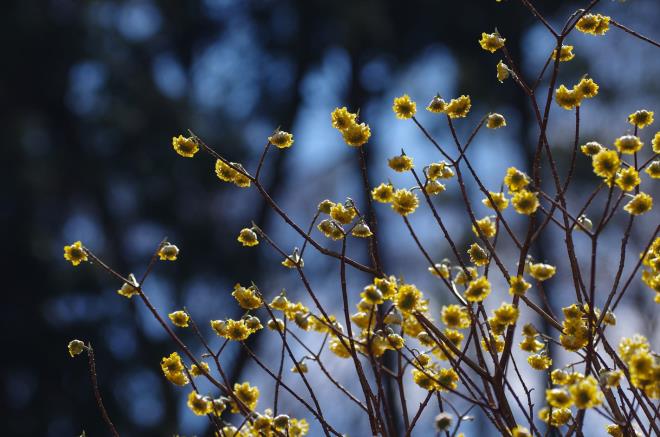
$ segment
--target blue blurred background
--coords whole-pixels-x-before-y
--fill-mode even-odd
[[[361,119],[371,125],[373,136],[367,147],[372,186],[390,178],[396,185],[413,185],[413,181],[387,170],[386,160],[404,148],[420,167],[440,158],[411,122],[398,121],[390,110],[392,98],[406,92],[423,107],[437,91],[447,98],[470,93],[474,105],[469,118],[456,124],[463,139],[484,114],[497,111],[507,116],[508,128],[480,133],[469,155],[487,187],[496,190],[508,165],[527,169],[537,133],[526,98],[511,82],[500,84],[494,76],[498,57],[478,48],[479,34],[499,29],[526,76],[534,78],[554,46],[551,38],[518,2],[356,1],[120,0],[16,0],[5,3],[0,28],[3,51],[0,85],[3,150],[0,213],[4,226],[5,264],[1,406],[4,435],[39,436],[103,435],[105,431],[91,393],[84,359],[69,360],[65,345],[72,337],[91,341],[96,350],[100,382],[110,414],[122,435],[206,435],[208,422],[192,415],[185,406],[186,391],[171,387],[160,374],[158,361],[175,347],[140,304],[116,296],[117,282],[101,271],[85,265],[74,269],[62,259],[62,246],[79,239],[119,271],[141,273],[157,243],[165,236],[182,249],[178,263],[157,265],[146,290],[162,313],[186,306],[208,335],[207,320],[241,316],[229,293],[234,283],[255,281],[269,297],[286,288],[289,296],[310,304],[295,273],[279,267],[279,257],[265,246],[244,250],[235,240],[238,231],[254,220],[288,250],[303,242],[263,204],[256,191],[243,191],[218,181],[213,172],[213,161],[202,155],[187,161],[172,152],[170,138],[190,128],[228,158],[253,170],[268,135],[278,126],[295,134],[294,148],[271,153],[262,173],[271,194],[299,225],[307,225],[321,199],[363,201],[357,155],[330,126],[329,114],[337,105],[360,111]],[[561,67],[560,82],[572,84],[587,72],[601,85],[601,94],[582,109],[581,143],[594,139],[606,144],[627,132],[626,115],[638,109],[658,109],[660,60],[656,49],[615,29],[600,39],[578,33],[568,38],[577,58]],[[426,272],[425,260],[410,241],[399,218],[385,207],[377,209],[386,270],[420,286],[430,297],[433,315],[449,300],[445,290]],[[624,322],[611,331],[613,340],[638,330],[659,344],[650,291],[635,286],[618,314]],[[595,9],[656,39],[660,4],[654,0],[633,0],[623,3],[606,0]],[[336,311],[339,284],[336,262],[307,251],[305,268],[325,304]],[[260,411],[272,404],[273,383],[234,347],[223,354],[231,380],[256,382],[262,390]],[[462,248],[472,242],[455,184],[439,200],[443,217]],[[339,393],[329,392],[321,400],[329,420],[352,436],[367,435],[366,421],[354,410],[336,407]],[[567,158],[573,138],[573,116],[555,106],[549,136],[559,158]],[[451,254],[422,207],[412,219],[438,261]],[[576,208],[597,183],[586,158],[580,157],[572,201]],[[585,1],[540,2],[539,8],[557,28]],[[535,256],[565,269],[562,249],[552,242],[559,234],[549,233],[534,249]],[[607,262],[617,262],[620,231],[615,220],[612,232],[605,235],[602,282],[608,284]],[[629,250],[633,258],[641,251],[658,216],[655,211],[640,221]],[[546,289],[555,310],[572,302],[570,285],[558,279]],[[279,354],[278,338],[271,333],[255,336],[251,346],[266,356]],[[451,145],[446,127],[428,112],[419,118],[443,144]],[[350,381],[351,364],[328,358],[330,368],[342,381]],[[372,278],[352,272],[349,279],[353,298]],[[419,425],[419,435],[428,435],[437,407],[429,407]],[[486,425],[475,411],[476,421],[466,424],[467,435],[484,435]],[[307,416],[294,400],[284,395],[287,412],[296,417]],[[356,243],[350,249],[354,258],[367,261],[366,246]],[[506,288],[500,286],[489,305],[497,305]],[[410,386],[411,405],[424,394]],[[586,426],[601,430],[602,424],[596,416]],[[293,386],[303,388],[295,375],[286,375]],[[481,198],[475,186],[468,187],[476,203]],[[554,351],[558,363],[569,359]],[[199,344],[183,335],[199,353]]]

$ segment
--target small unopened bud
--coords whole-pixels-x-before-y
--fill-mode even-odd
[[[296,367],[295,365],[291,368],[291,372],[296,373],[307,373],[308,371],[308,367],[306,363],[304,362],[300,362]]]
[[[282,332],[284,329],[284,324],[283,320],[279,319],[272,319],[267,322],[267,324],[268,328],[272,330]]]
[[[273,423],[276,429],[284,429],[288,427],[289,422],[290,418],[289,416],[284,414],[280,414],[273,419]]]
[[[355,226],[351,232],[351,235],[361,238],[367,238],[373,235],[368,225],[362,221]]]
[[[581,215],[578,219],[577,221],[582,227],[578,226],[577,228],[578,230],[582,230],[587,229],[585,230],[591,231],[593,228],[593,224],[591,220],[585,215]]]
[[[260,329],[263,327],[258,317],[252,316],[248,316],[245,321],[246,325],[249,329],[254,330]]]
[[[83,352],[86,348],[85,344],[82,341],[75,339],[71,341],[70,341],[68,345],[68,351],[71,357],[78,355]]]
[[[439,432],[448,431],[452,425],[453,417],[449,413],[443,412],[435,417],[434,423],[435,429]]]

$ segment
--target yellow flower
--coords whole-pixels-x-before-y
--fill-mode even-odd
[[[471,101],[470,97],[465,95],[461,95],[460,97],[451,100],[449,104],[447,105],[446,110],[447,115],[451,118],[462,118],[466,117],[471,107]]]
[[[599,87],[592,79],[584,77],[580,81],[580,82],[573,87],[573,91],[577,93],[580,99],[585,98],[591,98],[595,97],[598,93]]]
[[[476,228],[473,224],[472,229],[473,233],[477,236],[481,236],[478,231],[480,231],[484,238],[493,238],[497,232],[497,228],[489,216],[487,216],[481,219],[476,220]]]
[[[478,266],[483,266],[487,264],[489,260],[489,256],[487,252],[476,243],[473,243],[470,247],[467,252],[470,258],[470,262]]]
[[[643,147],[643,143],[637,136],[631,135],[625,135],[616,139],[614,144],[618,151],[623,154],[633,154],[638,151]]]
[[[530,276],[531,276],[538,281],[543,281],[547,280],[551,278],[555,275],[556,271],[556,267],[548,264],[540,263],[530,263],[528,266]]]
[[[610,435],[614,437],[622,437],[624,436],[623,431],[620,425],[614,424],[608,424],[606,427],[606,432]]]
[[[372,236],[373,234],[370,229],[368,225],[363,221],[360,221],[351,231],[351,235],[355,237],[362,238],[367,238]]]
[[[388,203],[392,201],[394,192],[393,186],[390,184],[381,183],[379,186],[374,188],[371,193],[373,199],[381,203]]]
[[[564,85],[560,85],[555,94],[555,99],[558,105],[564,109],[571,110],[580,105],[581,101],[581,96],[579,92],[574,89],[568,90]]]
[[[650,125],[654,122],[654,112],[647,110],[639,110],[629,115],[628,120],[630,124],[635,126],[640,129]]]
[[[451,390],[455,390],[458,386],[458,374],[454,370],[450,368],[446,369],[442,368],[437,372],[436,377],[437,383],[439,387],[439,391]]]
[[[255,386],[251,386],[248,382],[244,382],[241,384],[235,383],[233,388],[236,396],[248,409],[254,411],[256,408],[260,394],[259,389]],[[232,413],[237,413],[240,411],[237,405],[232,401]]]
[[[562,45],[561,48],[559,57],[559,61],[562,62],[566,62],[571,60],[576,56],[573,52],[573,48],[575,48],[571,45]],[[557,50],[555,49],[552,54],[552,59],[555,60],[557,59]]]
[[[597,380],[592,376],[590,375],[570,386],[569,390],[573,402],[578,409],[583,409],[596,407],[602,403],[602,393],[599,389]]]
[[[632,215],[641,215],[651,210],[653,206],[653,198],[649,195],[645,193],[641,192],[634,196],[624,207],[625,211]]]
[[[410,191],[406,189],[399,189],[394,192],[393,196],[392,209],[398,213],[403,216],[407,216],[415,211],[419,204],[418,198],[415,194]]]
[[[436,195],[441,193],[445,191],[446,190],[446,186],[438,181],[436,180],[428,180],[424,187],[424,190],[427,194],[432,195]]]
[[[299,267],[301,268],[304,267],[304,261],[295,248],[293,253],[284,259],[281,263],[282,266],[292,269]]]
[[[546,389],[546,402],[554,408],[569,408],[572,404],[572,400],[570,395],[565,389],[559,388],[552,389]]]
[[[406,94],[402,95],[404,96],[394,98],[393,104],[392,108],[398,119],[410,119],[415,115],[416,111],[416,103],[410,99],[410,97]]]
[[[469,302],[481,302],[490,294],[491,290],[491,285],[486,277],[482,276],[480,278],[470,281],[467,288],[464,293],[466,298]]]
[[[228,182],[233,182],[234,179],[237,173],[237,171],[222,160],[218,159],[215,165],[215,170],[217,177],[223,181]]]
[[[496,322],[502,325],[507,326],[515,324],[518,318],[519,314],[519,309],[512,304],[506,303],[502,303],[499,308],[495,309],[493,313]]]
[[[521,425],[517,425],[517,426],[510,430],[512,437],[532,437],[532,435],[529,430]]]
[[[226,320],[225,334],[222,336],[228,339],[236,341],[243,341],[247,339],[251,333],[251,330],[247,326],[245,320]]]
[[[199,148],[197,142],[192,138],[187,138],[181,135],[177,137],[172,137],[172,145],[175,151],[181,156],[190,158],[194,156],[198,152]]]
[[[660,160],[655,160],[654,162],[653,160],[645,170],[646,173],[653,179],[660,179]]]
[[[278,148],[282,149],[291,147],[294,141],[292,134],[284,131],[277,130],[273,135],[268,137],[268,141],[272,144]]]
[[[426,172],[427,178],[431,180],[442,179],[448,179],[454,176],[454,174],[447,162],[443,161],[437,163],[432,163],[426,168]]]
[[[569,381],[569,375],[564,371],[560,369],[556,369],[551,372],[551,380],[553,384],[560,385],[564,385],[568,383]]]
[[[139,294],[139,285],[134,275],[130,273],[127,278],[130,283],[123,283],[121,287],[117,292],[118,294],[123,296],[127,298],[132,298],[133,295]]]
[[[504,183],[508,188],[510,192],[516,192],[527,186],[529,183],[529,179],[527,175],[523,172],[514,167],[509,167],[504,178]]]
[[[346,347],[339,338],[333,338],[329,343],[329,347],[330,351],[334,353],[337,356],[341,358],[349,358],[351,355],[350,349],[348,347],[348,340],[344,340],[346,343]]]
[[[345,207],[343,203],[337,203],[332,207],[330,211],[330,215],[333,219],[342,224],[347,224],[351,223],[357,214],[356,209],[352,206]]]
[[[485,50],[489,51],[492,53],[503,47],[506,40],[496,33],[486,34],[488,33],[482,33],[481,38],[479,41],[480,46]]]
[[[624,170],[619,171],[616,176],[615,183],[621,190],[626,191],[631,191],[640,184],[641,180],[638,173],[634,167],[629,167]]]
[[[204,375],[206,373],[210,373],[210,368],[208,364],[208,363],[202,361],[201,363],[200,361],[200,366],[193,364],[190,369],[190,373],[191,375],[196,377]]]
[[[164,260],[175,261],[179,253],[178,247],[170,243],[166,242],[161,247],[158,252],[159,259]]]
[[[413,159],[406,155],[401,155],[390,158],[388,161],[388,166],[397,172],[403,172],[411,170],[414,166],[413,165]]]
[[[552,364],[552,359],[547,356],[548,355],[542,354],[531,354],[527,359],[528,362],[533,369],[538,370],[545,370],[549,368]]]
[[[246,288],[237,283],[234,288],[232,295],[238,302],[240,307],[247,310],[260,308],[262,305],[262,300],[257,294],[253,287]]]
[[[187,403],[188,407],[192,410],[195,415],[204,416],[202,415],[210,414],[213,410],[213,405],[210,399],[206,397],[200,395],[193,390],[188,397]]]
[[[426,305],[426,301],[424,301],[422,292],[413,284],[402,284],[399,288],[396,298],[395,305],[396,303],[398,309],[404,314],[408,314],[421,309]]]
[[[177,352],[174,352],[167,357],[162,358],[161,363],[161,368],[165,376],[168,380],[176,385],[182,386],[187,384],[189,382],[188,378],[184,372],[184,366],[180,356]]]
[[[69,353],[71,357],[74,357],[78,355],[83,352],[86,348],[85,344],[81,341],[76,339],[69,341],[67,348]]]
[[[604,149],[602,145],[599,143],[595,141],[591,141],[581,146],[581,152],[586,155],[588,156],[592,156]]]
[[[515,193],[511,200],[511,201],[516,212],[520,214],[529,215],[533,214],[539,206],[539,202],[536,194],[529,191],[523,189]]]
[[[64,247],[64,259],[71,262],[72,266],[78,266],[79,264],[88,260],[88,256],[86,251],[82,245],[81,241],[77,241],[72,244]]]
[[[599,376],[600,383],[605,386],[609,388],[618,387],[623,376],[623,372],[620,370],[612,370],[610,371],[606,371],[602,372]]]
[[[354,123],[342,132],[343,140],[350,146],[357,147],[361,146],[366,143],[369,139],[371,135],[371,131],[369,126],[364,123],[359,123],[361,124]]]
[[[471,321],[467,309],[455,304],[451,304],[453,305],[443,306],[441,312],[441,319],[445,325],[449,328],[458,329],[464,329],[470,327]]]
[[[336,108],[331,114],[332,126],[336,129],[342,132],[352,126],[356,123],[357,115],[348,111],[346,107]]]
[[[509,200],[506,198],[505,193],[501,192],[489,192],[490,197],[483,198],[482,203],[488,208],[501,211],[507,208],[509,204]]]
[[[660,131],[658,131],[654,136],[654,138],[652,140],[652,149],[654,153],[659,154],[660,154]]]
[[[512,276],[510,279],[510,283],[509,294],[514,295],[523,296],[526,292],[532,286],[521,276]]]
[[[188,327],[189,320],[190,320],[189,316],[185,311],[179,310],[168,314],[168,316],[171,321],[175,326],[185,328],[183,327]]]
[[[576,27],[578,31],[589,34],[596,36],[599,35],[604,35],[609,28],[610,17],[597,14],[586,14],[577,22]]]
[[[342,226],[334,220],[324,219],[317,225],[317,229],[323,233],[327,238],[334,240],[340,240],[344,238],[344,234]]]
[[[447,104],[439,95],[436,95],[430,102],[427,107],[426,109],[430,112],[435,113],[441,113],[445,112]]]
[[[540,342],[536,340],[535,336],[525,336],[523,341],[519,345],[521,350],[528,352],[539,352],[545,347],[544,343]]]
[[[237,239],[243,246],[250,247],[258,245],[259,243],[256,233],[251,229],[247,228],[243,228],[239,233]]]
[[[550,424],[551,426],[556,427],[562,426],[566,424],[572,417],[571,410],[568,408],[552,409],[552,413],[550,415],[550,409],[544,406],[539,412],[539,418],[543,421]]]
[[[615,176],[621,164],[620,159],[616,151],[604,149],[592,156],[592,164],[595,174],[604,178],[611,178]]]
[[[506,126],[506,121],[503,115],[502,115],[498,113],[491,113],[487,118],[487,128],[494,129],[500,128]]]
[[[497,77],[498,81],[502,83],[505,80],[510,76],[510,72],[509,67],[500,60],[497,65],[496,67]]]

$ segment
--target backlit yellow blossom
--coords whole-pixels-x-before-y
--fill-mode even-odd
[[[441,319],[444,324],[449,328],[456,329],[464,329],[470,327],[471,321],[467,309],[455,304],[443,306],[441,312]]]
[[[512,276],[510,279],[510,283],[509,294],[512,295],[523,296],[526,292],[532,286],[521,276]]]
[[[367,238],[372,236],[373,234],[371,230],[367,224],[363,221],[361,221],[356,225],[355,225],[351,231],[351,235],[355,237],[362,238]]]
[[[328,219],[324,219],[317,225],[317,229],[323,233],[327,238],[334,240],[340,240],[344,238],[344,232],[342,226],[337,222],[333,220]]]
[[[291,147],[294,141],[292,134],[284,131],[277,130],[273,135],[268,137],[268,140],[270,143],[278,148],[282,149]]]
[[[82,341],[75,339],[69,342],[67,346],[68,352],[71,357],[74,357],[78,355],[83,352],[86,348],[85,344]]]
[[[239,341],[243,341],[247,339],[251,334],[251,330],[247,326],[245,320],[230,320],[232,319],[226,321],[225,330],[223,336],[224,337],[230,340]]]
[[[118,294],[127,298],[130,298],[135,295],[139,293],[139,285],[134,275],[132,273],[128,275],[128,279],[129,283],[123,283],[121,287],[117,292]]]
[[[329,343],[329,349],[336,355],[341,358],[349,358],[351,355],[350,349],[348,347],[348,339],[343,341],[347,343],[345,347],[340,338],[333,338]]]
[[[262,300],[258,295],[254,287],[250,287],[246,288],[237,283],[235,284],[232,292],[232,296],[236,299],[240,307],[247,310],[260,308],[262,305]]]
[[[416,103],[410,99],[410,97],[406,94],[403,95],[394,99],[392,108],[398,119],[410,119],[415,115],[416,111]]]
[[[436,113],[440,113],[445,112],[447,104],[439,95],[436,95],[430,102],[426,108],[429,112]]]
[[[179,253],[178,247],[170,243],[166,242],[161,247],[158,252],[159,259],[162,260],[175,261]]]
[[[523,172],[514,167],[509,167],[504,178],[504,183],[508,188],[510,192],[516,192],[527,186],[529,183],[529,177]]]
[[[533,369],[538,370],[545,370],[549,368],[552,364],[552,359],[547,356],[548,355],[542,354],[531,354],[527,359],[528,362]]]
[[[495,224],[491,219],[491,217],[487,216],[483,218],[476,220],[476,226],[472,225],[472,230],[475,235],[479,237],[480,235],[478,231],[480,231],[484,238],[493,238],[497,232],[497,228]]]
[[[543,281],[547,280],[551,278],[555,275],[556,271],[556,267],[548,264],[542,263],[530,263],[528,266],[529,273],[532,277],[538,281]]]
[[[177,352],[174,352],[167,357],[162,358],[161,363],[161,368],[166,378],[171,382],[177,385],[181,386],[186,385],[189,381],[184,371],[184,366],[181,358]]]
[[[622,437],[624,436],[623,431],[620,425],[614,424],[608,424],[606,427],[606,431],[610,436],[617,437]]]
[[[368,142],[371,135],[371,131],[369,125],[362,123],[355,123],[346,128],[342,133],[343,139],[349,146],[358,147],[363,145]]]
[[[381,184],[373,189],[371,193],[373,199],[381,203],[388,203],[392,201],[394,197],[394,190],[392,185],[390,184],[381,183]]]
[[[592,376],[590,375],[575,383],[569,387],[570,395],[575,406],[580,409],[592,408],[601,404],[603,395],[598,386],[598,381]]]
[[[198,152],[199,148],[197,142],[192,138],[187,138],[181,135],[177,137],[172,137],[172,145],[175,151],[181,156],[189,158],[194,156]]]
[[[660,160],[653,160],[644,171],[653,179],[660,179]]]
[[[573,48],[575,48],[571,45],[562,45],[561,48],[559,58],[560,62],[566,62],[571,60],[576,56],[573,52]],[[552,54],[552,59],[556,61],[557,55],[557,50],[555,49]]]
[[[498,81],[502,83],[505,80],[510,76],[510,72],[509,67],[500,60],[497,65],[496,68],[497,77]]]
[[[422,292],[413,284],[402,284],[399,288],[395,303],[400,311],[405,314],[419,310],[426,306],[426,302],[423,298]]]
[[[536,194],[532,192],[523,189],[515,193],[511,200],[511,202],[516,212],[520,214],[529,215],[533,214],[539,206],[539,202]]]
[[[552,409],[552,413],[548,407],[545,407],[540,410],[538,415],[540,419],[544,422],[549,423],[551,426],[556,427],[562,426],[569,422],[572,416],[571,410],[567,408]]]
[[[406,216],[414,212],[417,208],[419,204],[418,198],[414,193],[409,190],[405,189],[398,189],[393,193],[392,209],[396,212],[403,216]]]
[[[413,167],[413,159],[406,155],[400,155],[390,158],[388,161],[388,166],[397,172],[403,172],[411,170]]]
[[[197,392],[193,391],[188,395],[187,405],[193,412],[196,415],[202,416],[211,413],[213,409],[211,399],[200,395]]]
[[[489,51],[493,53],[504,46],[506,39],[501,37],[499,34],[495,33],[488,34],[483,32],[479,41],[480,46],[485,50]]]
[[[620,159],[617,153],[612,150],[604,149],[592,156],[592,164],[595,174],[604,178],[611,178],[615,176],[620,167],[621,163]]]
[[[629,167],[624,170],[619,171],[616,176],[615,181],[616,185],[623,191],[631,191],[640,184],[641,180],[638,173],[634,167]]]
[[[446,190],[446,186],[438,181],[436,180],[428,180],[424,187],[424,190],[427,194],[432,195],[436,195],[441,193],[445,191]]]
[[[505,193],[501,192],[489,192],[489,198],[488,196],[481,201],[488,208],[501,211],[507,208],[509,204],[509,200],[506,198]]]
[[[641,192],[634,196],[624,207],[625,211],[632,215],[641,215],[651,210],[653,206],[653,198],[649,195],[645,193]]]
[[[598,93],[599,87],[593,79],[584,77],[580,81],[580,82],[573,87],[573,91],[577,93],[580,99],[585,98],[591,98],[595,97]]]
[[[633,154],[639,151],[643,147],[643,143],[637,136],[631,135],[625,135],[620,137],[615,140],[614,144],[618,151],[623,154]]]
[[[448,162],[443,161],[436,163],[431,163],[426,169],[426,175],[429,180],[444,179],[448,179],[454,176],[453,170],[450,169]]]
[[[281,263],[281,265],[287,268],[293,269],[299,267],[301,268],[304,267],[304,261],[296,249],[295,249],[293,253],[284,259]]]
[[[503,325],[507,326],[515,324],[518,318],[519,314],[519,309],[512,304],[506,303],[502,303],[499,308],[495,309],[493,312],[494,317],[497,322]]]
[[[218,178],[226,182],[233,182],[234,179],[237,173],[237,171],[222,160],[218,159],[215,165],[215,172]]]
[[[199,367],[197,364],[193,364],[190,369],[190,373],[191,375],[196,377],[204,375],[206,372],[206,374],[210,373],[210,368],[208,364],[208,363],[201,361]]]
[[[650,125],[654,122],[654,112],[647,110],[639,110],[629,115],[628,120],[630,124],[640,129]]]
[[[599,14],[587,14],[578,20],[576,25],[576,29],[584,33],[590,34],[595,36],[600,35],[604,35],[609,28],[610,17]]]
[[[258,245],[259,243],[256,232],[251,229],[247,228],[243,228],[239,233],[237,239],[243,246],[250,247]]]
[[[336,129],[342,132],[347,129],[351,126],[356,123],[357,115],[348,111],[346,107],[336,108],[331,114],[332,126]]]
[[[349,205],[348,207],[341,203],[337,203],[331,208],[330,213],[331,217],[335,220],[342,224],[350,224],[357,214],[357,212],[354,207]]]
[[[563,85],[560,85],[555,94],[555,99],[558,105],[564,109],[571,110],[580,105],[581,101],[581,95],[578,91],[574,89],[570,89],[570,90]]]
[[[511,429],[510,432],[512,437],[532,437],[532,435],[529,430],[521,425],[517,425],[517,426]]]
[[[659,154],[660,154],[660,131],[658,131],[654,136],[652,140],[652,149],[654,153]]]
[[[445,111],[450,118],[463,118],[467,116],[471,107],[471,101],[470,96],[465,95],[461,95],[460,97],[451,100],[447,106]]]
[[[469,256],[472,263],[478,266],[483,266],[489,263],[489,256],[487,252],[476,243],[473,243],[470,247],[467,252]]]
[[[486,277],[482,276],[480,278],[470,281],[466,290],[464,294],[466,298],[469,302],[481,302],[489,295],[491,291],[491,287],[490,283]]]
[[[603,150],[603,146],[599,143],[595,141],[591,141],[581,146],[580,149],[582,153],[588,156],[592,156]]]
[[[69,245],[64,247],[64,259],[71,262],[72,266],[78,266],[79,264],[88,260],[88,256],[86,251],[82,245],[81,241],[77,241]]]
[[[188,327],[189,320],[190,320],[189,316],[185,311],[179,310],[168,314],[169,318],[174,325],[178,327]]]
[[[487,121],[486,124],[487,128],[494,129],[500,128],[506,126],[506,120],[503,115],[502,115],[498,113],[492,113],[487,117]]]

